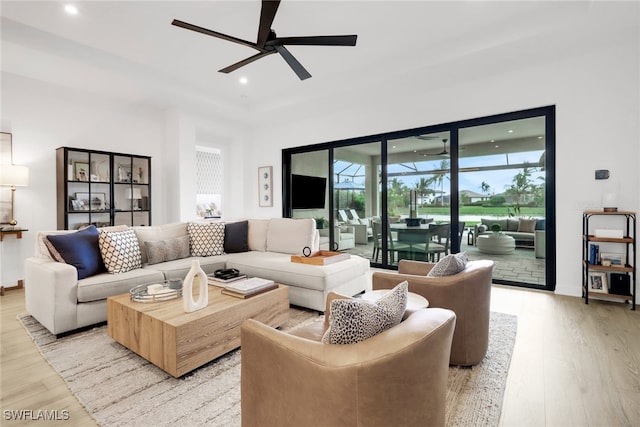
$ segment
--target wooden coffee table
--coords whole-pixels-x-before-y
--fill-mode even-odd
[[[110,337],[175,377],[179,377],[208,362],[240,346],[240,327],[243,321],[251,318],[273,327],[281,326],[289,320],[289,309],[288,286],[281,285],[276,289],[245,299],[238,298],[221,294],[221,288],[209,286],[209,307],[190,313],[185,313],[182,298],[160,302],[132,302],[129,293],[110,297],[107,300],[107,311],[108,333]]]

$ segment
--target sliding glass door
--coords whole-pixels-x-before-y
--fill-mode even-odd
[[[546,278],[546,219],[545,116],[533,117],[459,128],[459,219],[469,225],[467,229],[468,237],[461,248],[473,259],[489,258],[495,261],[494,277],[505,283],[515,283],[536,286],[544,286]]]
[[[447,254],[465,251],[471,259],[491,259],[495,260],[494,282],[553,290],[555,286],[554,172],[555,108],[552,106],[354,139],[283,150],[283,214],[292,217],[314,217],[324,223],[321,233],[322,248],[343,251],[368,258],[378,268],[396,268],[401,259],[436,261]],[[323,202],[301,204],[294,185],[307,178],[304,189],[322,192]],[[313,187],[308,179],[327,180]]]

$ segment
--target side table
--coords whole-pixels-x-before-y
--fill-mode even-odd
[[[512,237],[504,234],[494,233],[490,233],[488,234],[484,234],[477,237],[476,244],[479,251],[483,253],[494,254],[509,254],[515,252],[515,239]]]
[[[28,229],[20,227],[2,227],[0,229],[0,251],[4,250],[1,244],[4,240],[5,236],[15,235],[17,239],[22,239],[22,233],[28,231]],[[0,296],[4,296],[5,290],[16,289],[22,289],[24,286],[24,280],[17,280],[17,286],[7,287],[2,286],[2,278],[0,273]],[[3,257],[0,253],[0,263]],[[0,270],[5,270],[1,266]]]

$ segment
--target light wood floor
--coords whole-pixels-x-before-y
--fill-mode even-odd
[[[518,332],[506,388],[500,426],[640,426],[640,311],[631,311],[623,304],[592,301],[587,307],[580,298],[557,296],[547,292],[495,286],[492,292],[492,310],[518,315]],[[43,422],[18,422],[5,420],[4,410],[32,409],[69,410],[70,420],[52,423],[68,426],[88,426],[96,425],[68,390],[63,382],[44,360],[16,319],[16,315],[24,312],[24,290],[8,291],[1,299],[1,357],[0,361],[2,426],[32,425],[50,425]]]

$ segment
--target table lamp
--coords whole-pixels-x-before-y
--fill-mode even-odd
[[[19,186],[27,186],[28,184],[29,171],[27,167],[18,165],[8,164],[0,165],[0,186],[11,186],[11,219],[9,223],[12,226],[16,226],[17,222],[14,216],[14,202],[16,187]]]
[[[142,199],[141,189],[139,188],[129,188],[127,192],[127,199],[131,199],[133,201],[132,204],[132,210],[139,210],[138,200]]]

